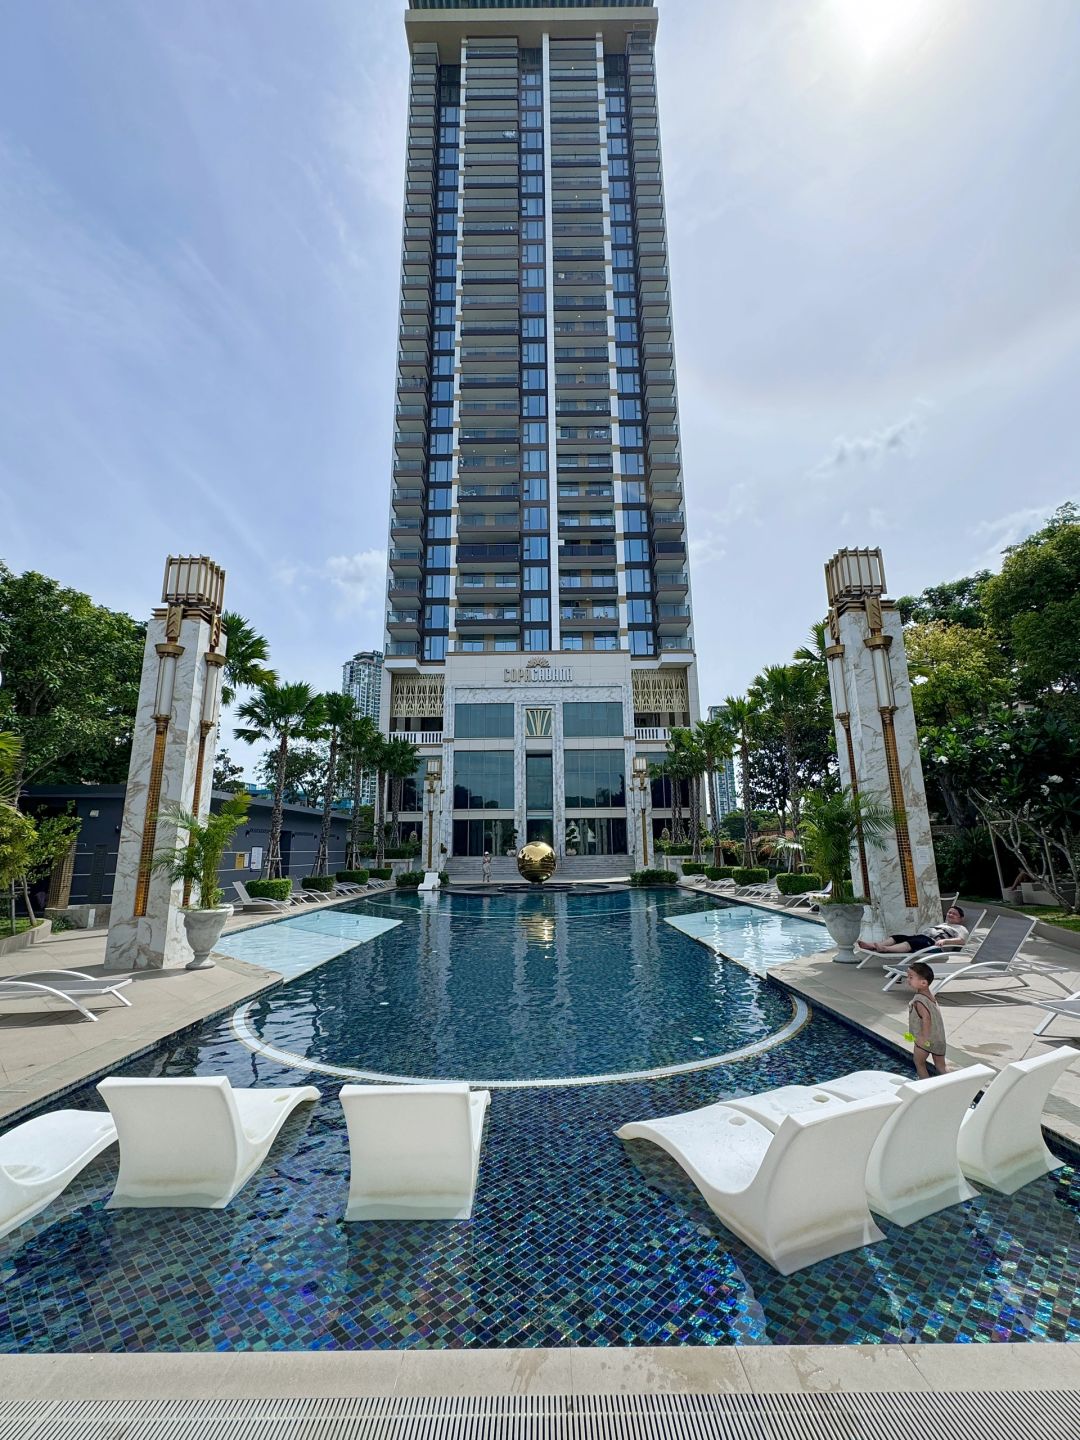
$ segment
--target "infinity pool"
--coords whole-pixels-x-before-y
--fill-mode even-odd
[[[124,1074],[227,1074],[235,1085],[317,1084],[323,1099],[291,1116],[267,1162],[225,1210],[105,1210],[115,1177],[115,1151],[99,1157],[56,1204],[0,1242],[0,1350],[26,1352],[975,1341],[1080,1338],[1080,1181],[1069,1166],[1009,1197],[987,1193],[903,1230],[885,1223],[886,1240],[783,1278],[724,1229],[679,1168],[657,1147],[615,1139],[618,1125],[792,1082],[814,1083],[857,1068],[898,1068],[897,1055],[820,1012],[798,1020],[791,997],[778,982],[748,972],[820,944],[821,930],[790,918],[725,908],[708,917],[709,900],[643,893],[474,901],[442,895],[432,909],[393,897],[353,912],[403,920],[274,991],[249,1014],[208,1023],[122,1068]],[[341,1222],[348,1181],[348,1143],[332,1064],[343,1068],[494,1076],[474,1213],[469,1223]],[[275,947],[300,931],[284,922],[249,932]],[[709,929],[709,947],[680,933],[671,921]],[[58,1105],[101,1108],[88,1087]]]

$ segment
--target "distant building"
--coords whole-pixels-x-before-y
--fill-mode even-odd
[[[343,666],[342,692],[352,697],[360,714],[379,722],[384,658],[383,652],[372,651],[358,653]],[[376,777],[373,773],[365,778],[361,794],[361,804],[374,805]]]
[[[737,789],[734,759],[730,757],[717,772],[716,785],[719,810],[718,821],[741,807]],[[710,706],[708,712],[709,721],[723,718],[724,706]]]

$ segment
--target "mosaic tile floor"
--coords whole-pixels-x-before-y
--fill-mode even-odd
[[[988,1194],[902,1231],[885,1223],[886,1241],[783,1278],[724,1230],[674,1163],[654,1146],[619,1144],[611,1132],[627,1118],[671,1112],[738,1093],[883,1063],[880,1048],[819,1014],[798,1038],[751,1062],[678,1080],[577,1089],[500,1091],[492,1096],[473,1222],[469,1224],[340,1223],[347,1186],[347,1140],[334,1085],[324,1085],[322,1103],[291,1117],[267,1164],[226,1211],[105,1211],[116,1159],[102,1156],[54,1207],[0,1244],[0,1350],[8,1352],[362,1348],[971,1341],[1080,1338],[1080,1179],[1070,1167],[1007,1198]],[[235,1084],[299,1083],[304,1077],[240,1050],[220,1025],[128,1068],[130,1074],[229,1073]],[[95,1097],[91,1090],[64,1103],[87,1106]]]

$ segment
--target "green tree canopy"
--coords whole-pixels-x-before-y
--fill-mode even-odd
[[[21,786],[44,783],[116,783],[126,781],[146,630],[127,615],[94,604],[88,596],[31,570],[18,576],[0,562],[0,646],[3,680],[0,690],[0,728],[15,732],[22,740],[22,760],[17,779]]]
[[[1080,695],[1080,509],[1068,503],[1058,509],[1043,528],[1007,552],[1000,574],[988,580],[984,592],[985,609],[991,626],[1009,646],[1015,660],[1022,693],[1030,700],[1047,692],[1060,692],[1073,696]]]

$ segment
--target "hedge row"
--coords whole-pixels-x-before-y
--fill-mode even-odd
[[[396,881],[397,888],[403,888],[418,889],[425,877],[425,871],[410,871],[399,874]],[[448,872],[439,872],[439,878],[443,887],[448,886],[450,878]]]
[[[366,885],[370,877],[368,869],[359,869],[357,870],[347,870],[335,873],[335,879],[340,882],[362,885]]]
[[[683,875],[700,875],[706,873],[706,866],[700,862],[687,861],[683,863],[682,870]]]
[[[636,887],[655,885],[676,885],[678,877],[674,871],[659,869],[645,869],[631,874],[629,881],[630,885]]]
[[[300,882],[302,888],[318,892],[329,893],[333,891],[335,884],[334,878],[330,876],[310,876],[303,878]]]
[[[770,871],[765,867],[740,867],[732,868],[731,877],[738,886],[743,886],[768,883]]]
[[[279,901],[284,901],[288,899],[292,891],[292,881],[287,877],[277,879],[256,879],[248,882],[246,888],[251,898],[261,898]]]
[[[369,872],[370,878],[387,881],[393,878],[393,871],[392,867],[386,867],[382,868],[372,868]]]
[[[796,895],[822,890],[822,877],[818,874],[810,872],[804,873],[778,873],[775,878],[779,892],[784,895]]]
[[[717,881],[723,879],[729,879],[733,877],[733,867],[724,865],[726,866],[708,866],[705,870],[706,877],[711,881]]]

